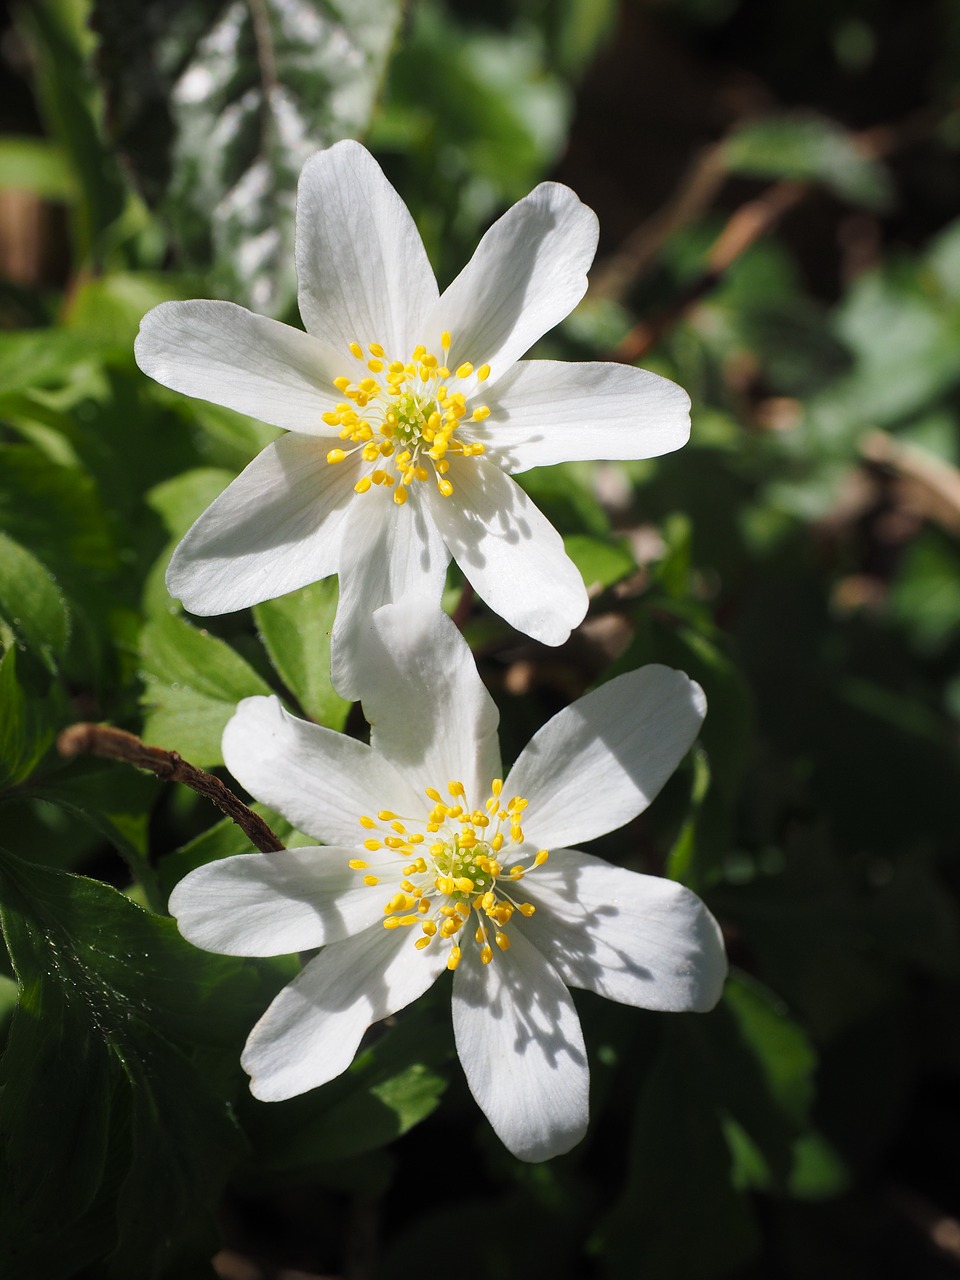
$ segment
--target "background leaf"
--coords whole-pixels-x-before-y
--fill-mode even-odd
[[[146,197],[168,219],[187,263],[210,268],[214,291],[274,316],[291,310],[296,294],[293,254],[294,192],[301,165],[315,150],[363,132],[368,124],[399,14],[399,0],[360,0],[345,7],[330,0],[259,0],[251,6],[239,0],[148,0],[132,9],[122,0],[94,0],[93,17],[100,36],[100,70],[107,87],[110,123],[117,143],[135,169]]]

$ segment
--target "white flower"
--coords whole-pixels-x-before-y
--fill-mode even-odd
[[[522,1160],[542,1160],[567,1150],[582,1138],[587,1124],[588,1067],[579,1021],[567,987],[583,987],[620,1002],[656,1010],[708,1010],[719,998],[727,967],[718,925],[696,895],[676,883],[619,868],[568,847],[620,827],[646,808],[694,740],[704,712],[702,690],[682,673],[654,665],[620,676],[560,712],[535,735],[501,783],[496,709],[454,624],[444,614],[407,601],[378,610],[369,636],[363,708],[371,724],[371,746],[289,716],[274,697],[243,700],[224,733],[224,756],[231,771],[251,793],[327,846],[233,857],[194,869],[175,889],[169,905],[184,936],[205,950],[263,957],[323,946],[269,1007],[248,1038],[242,1061],[258,1099],[286,1099],[327,1082],[348,1068],[367,1026],[408,1005],[450,968],[456,1046],[470,1087],[503,1143]]]
[[[516,361],[529,347],[571,311],[583,295],[598,236],[596,216],[567,187],[545,182],[509,210],[484,236],[471,261],[441,296],[411,215],[366,149],[345,140],[309,160],[300,177],[297,214],[299,302],[306,333],[222,301],[166,302],[145,315],[135,349],[141,370],[172,389],[238,410],[291,432],[268,446],[191,527],[170,561],[167,587],[193,613],[206,615],[238,610],[338,572],[340,592],[332,655],[333,682],[345,697],[358,697],[356,660],[360,632],[376,608],[410,594],[437,606],[451,555],[483,599],[511,625],[549,645],[561,644],[584,616],[588,599],[579,573],[564,552],[561,538],[510,475],[565,460],[646,458],[677,449],[689,436],[689,398],[678,386],[649,372],[618,364]]]

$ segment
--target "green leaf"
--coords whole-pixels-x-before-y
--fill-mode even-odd
[[[117,556],[113,533],[103,508],[102,498],[90,476],[78,468],[55,466],[36,449],[25,445],[2,445],[0,449],[0,523],[7,535],[26,547],[54,572],[67,591],[72,594],[74,583],[88,584],[90,572],[97,574],[116,568]]]
[[[9,855],[0,855],[0,923],[21,990],[0,1072],[0,1122],[6,1177],[16,1191],[0,1203],[5,1258],[17,1260],[20,1276],[37,1257],[45,1267],[33,1274],[68,1275],[50,1262],[59,1239],[94,1234],[93,1253],[116,1250],[106,1274],[124,1280],[132,1274],[152,1278],[176,1251],[178,1235],[206,1216],[244,1145],[227,1105],[175,1042],[207,1046],[225,1055],[235,1073],[240,1040],[273,990],[248,963],[199,953],[180,938],[172,921],[149,915],[118,892],[93,880],[28,865]]]
[[[290,1171],[337,1165],[387,1145],[434,1112],[449,1082],[443,1069],[455,1053],[445,1012],[441,1015],[438,1007],[448,995],[428,996],[403,1014],[402,1019],[359,1055],[344,1075],[308,1095],[266,1108],[252,1103],[247,1129],[260,1159],[267,1168]]]
[[[126,195],[116,158],[102,137],[99,124],[101,105],[90,71],[91,36],[86,26],[86,6],[76,0],[38,0],[20,10],[20,18],[33,54],[33,82],[50,135],[55,137],[68,161],[80,196],[73,206],[73,226],[76,251],[81,259],[101,259],[110,231],[123,211]]]
[[[358,136],[366,130],[399,15],[399,0],[361,0],[347,7],[330,0],[301,0],[294,15],[280,0],[260,0],[256,7],[224,0],[200,0],[189,7],[171,0],[147,0],[132,7],[124,0],[94,0],[92,21],[100,36],[99,66],[106,86],[114,135],[139,180],[146,199],[168,218],[187,261],[213,270],[213,290],[274,316],[290,309],[296,297],[293,245],[294,198],[300,168],[311,153],[344,137]]]
[[[671,1025],[656,1063],[645,1079],[630,1138],[628,1174],[611,1212],[601,1221],[592,1246],[605,1260],[605,1275],[612,1280],[635,1280],[640,1262],[644,1280],[710,1280],[733,1271],[751,1256],[756,1246],[756,1232],[748,1202],[731,1186],[729,1153],[720,1128],[711,1083],[681,1027]]]
[[[605,589],[620,581],[636,568],[635,559],[625,543],[579,534],[564,535],[564,548],[580,572],[588,588],[597,585]]]
[[[338,592],[336,579],[330,578],[254,607],[254,615],[259,632],[274,668],[309,718],[332,729],[342,730],[352,704],[336,694],[330,681],[330,638],[337,606]]]
[[[35,672],[27,657],[11,646],[0,660],[0,788],[18,784],[30,776],[52,740],[53,726],[47,701],[50,685],[48,674]]]
[[[161,784],[156,778],[117,762],[90,759],[72,761],[53,775],[37,783],[31,790],[32,797],[55,805],[74,818],[78,818],[111,843],[126,860],[134,876],[147,890],[151,904],[159,909],[163,906],[156,891],[155,873],[147,857],[150,814]]]
[[[69,201],[76,197],[76,185],[72,171],[61,148],[49,140],[22,136],[2,136],[0,140],[0,188],[25,190],[45,199]]]
[[[737,1187],[786,1191],[790,1181],[797,1140],[805,1130],[814,1093],[813,1074],[817,1064],[817,1057],[801,1028],[789,1016],[783,1003],[752,979],[737,973],[730,975],[718,1015],[697,1023],[694,1029],[704,1053],[706,1074],[712,1079],[725,1115],[724,1127],[734,1158],[733,1176]]]
[[[890,206],[893,186],[884,167],[857,147],[851,135],[832,121],[814,116],[796,115],[761,119],[743,126],[724,145],[726,167],[732,172],[773,179],[777,178],[820,182],[843,198],[855,204],[881,210]]]
[[[143,738],[153,744],[177,751],[193,764],[208,768],[222,763],[221,739],[224,727],[242,698],[272,692],[258,674],[226,642],[190,625],[182,617],[166,613],[146,624],[141,641],[144,682],[143,704],[145,715]]]
[[[93,368],[97,362],[97,350],[90,338],[80,334],[49,328],[40,330],[0,333],[0,398],[42,387],[59,386],[76,379],[85,368]]]
[[[252,848],[248,837],[232,819],[225,818],[161,859],[157,870],[158,880],[164,892],[168,895],[179,880],[195,868],[212,861],[252,852]],[[315,839],[296,831],[286,819],[261,803],[253,803],[250,807],[259,814],[287,848],[316,845]]]
[[[0,616],[25,645],[29,646],[51,672],[56,670],[57,661],[65,649],[70,633],[70,613],[61,591],[49,571],[27,550],[0,531]]]

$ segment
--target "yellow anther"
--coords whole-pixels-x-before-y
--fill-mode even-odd
[[[354,484],[354,491],[358,493],[366,493],[371,487],[372,481],[370,476],[364,476]]]
[[[475,408],[472,413],[472,419],[477,422],[485,420],[490,414],[490,410],[488,406],[484,405],[480,405]]]
[[[433,920],[421,921],[421,928],[424,934],[432,938],[437,932],[437,925]]]
[[[420,914],[425,914],[430,910],[431,904],[430,900],[427,898],[420,898],[417,909]]]
[[[518,864],[510,868],[509,874],[510,878],[514,880],[522,878],[525,873],[525,868],[521,865]]]
[[[422,364],[432,370],[436,370],[439,364],[437,357],[428,353],[422,357]]]
[[[449,331],[443,330],[441,337],[441,346],[444,351],[448,351],[451,345],[451,335]]]
[[[395,836],[386,836],[384,842],[388,848],[396,850],[404,848],[405,844],[404,840]]]
[[[449,938],[455,935],[462,926],[462,922],[459,916],[445,919],[441,925],[439,931],[442,938]]]
[[[466,379],[473,373],[473,365],[469,362],[465,362],[456,369],[456,377],[459,379]]]
[[[346,456],[345,450],[338,448],[329,450],[326,456],[327,463],[332,464],[342,463]]]
[[[402,375],[404,372],[404,366],[402,362],[398,361],[392,361],[387,368],[390,375]]]
[[[506,934],[501,931],[497,931],[495,934],[495,941],[497,946],[503,951],[509,950],[510,942]]]
[[[536,909],[534,905],[530,903],[520,903],[517,908],[524,917],[529,918],[534,914]]]
[[[346,392],[350,385],[350,380],[344,376],[339,376],[333,380],[333,385],[342,392]],[[341,412],[345,406],[339,406]]]
[[[422,950],[429,946],[431,939],[427,937],[421,937],[415,941],[414,945],[417,950]]]
[[[387,929],[393,929],[399,927],[400,923],[399,917],[389,916],[383,920],[383,927]]]
[[[368,886],[372,887],[378,885],[380,882],[380,878],[372,874],[364,877],[364,883]]]
[[[447,968],[452,971],[456,969],[460,961],[462,952],[460,946],[453,946],[447,960]]]
[[[466,894],[473,892],[474,887],[474,882],[470,879],[466,877],[461,877],[456,880],[456,891]]]
[[[487,944],[482,947],[480,953],[480,959],[482,964],[487,965],[493,960],[493,952],[491,947]]]
[[[534,861],[534,865],[537,866],[543,865],[549,858],[549,850],[543,849],[536,854]]]
[[[451,797],[465,794],[463,783],[456,780],[452,780],[448,782],[448,791]]]
[[[482,908],[487,911],[492,910],[495,905],[497,900],[494,892],[488,891],[482,898]]]
[[[374,484],[379,485],[383,484],[387,477],[385,472],[380,469],[376,469],[371,474],[371,479]]]
[[[383,347],[377,343],[368,343],[368,349],[371,355],[375,357],[383,357],[385,353]]]
[[[394,494],[394,502],[398,505],[403,505],[407,500],[407,490],[401,485]]]
[[[484,381],[490,376],[490,368],[489,364],[483,364],[477,371],[477,377],[480,382]]]
[[[422,360],[426,353],[426,348],[421,343],[414,348],[412,355],[413,362],[418,362]]]
[[[362,349],[358,343],[354,341],[349,344],[349,349],[351,353],[355,358],[360,359],[364,358]]]
[[[360,859],[353,859],[348,862],[349,869],[358,870],[363,870],[369,867],[368,862]]]
[[[341,421],[339,414],[332,412],[327,412],[322,415],[322,421],[329,426],[339,426]]]
[[[413,894],[417,892],[415,886],[408,880],[406,879],[401,882],[401,887],[407,894]]]
[[[367,361],[367,367],[371,372],[378,373],[383,371],[384,367],[384,361],[377,359],[371,359]]]
[[[404,833],[406,829],[402,821],[397,819],[396,815],[387,811],[383,811],[377,815],[383,820],[390,820],[392,829],[400,833]]]
[[[375,851],[382,848],[382,843],[372,838],[364,841],[364,847],[371,851]]]
[[[450,895],[454,890],[454,880],[448,876],[438,876],[435,881],[435,886],[438,892],[444,895]]]
[[[451,482],[441,477],[438,480],[438,489],[442,496],[446,498],[450,497],[453,493],[455,491]]]

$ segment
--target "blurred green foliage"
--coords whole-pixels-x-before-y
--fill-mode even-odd
[[[364,1274],[401,1278],[432,1240],[466,1277],[800,1278],[935,1277],[953,1274],[923,1224],[960,1211],[953,1167],[960,1116],[957,806],[960,703],[960,111],[960,26],[952,4],[779,0],[521,0],[517,3],[278,0],[37,0],[19,7],[3,38],[13,87],[0,118],[0,588],[0,969],[0,1231],[10,1280],[210,1276],[219,1220],[231,1250],[218,1263]],[[498,1147],[455,1066],[442,987],[374,1035],[345,1077],[298,1100],[266,1106],[248,1097],[238,1059],[245,1034],[297,961],[229,961],[187,947],[163,913],[166,894],[189,868],[247,849],[243,834],[199,799],[114,763],[60,759],[54,738],[74,720],[107,720],[212,769],[221,765],[220,733],[238,698],[273,689],[291,708],[339,731],[355,723],[325,672],[336,588],[328,582],[203,626],[183,616],[162,585],[168,555],[191,521],[276,432],[234,413],[170,394],[137,371],[131,348],[141,314],[164,298],[220,295],[293,320],[292,207],[301,159],[339,136],[365,136],[416,216],[442,282],[451,279],[492,217],[547,174],[568,182],[600,213],[604,237],[595,290],[540,352],[563,358],[635,358],[683,383],[694,399],[694,437],[683,451],[652,463],[570,465],[523,477],[592,588],[589,620],[561,651],[539,649],[476,606],[466,632],[500,708],[508,757],[553,711],[592,683],[651,660],[682,667],[705,687],[710,709],[700,744],[639,822],[596,843],[603,856],[690,883],[723,921],[735,973],[711,1016],[645,1015],[577,995],[594,1070],[592,1130],[580,1148],[544,1167],[521,1166]],[[265,813],[286,844],[305,839]]]

